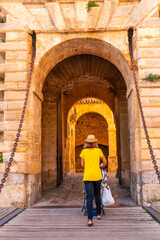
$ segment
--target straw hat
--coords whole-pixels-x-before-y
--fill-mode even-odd
[[[97,142],[97,138],[96,140],[94,135],[88,135],[86,140],[85,141],[85,142],[92,143]]]

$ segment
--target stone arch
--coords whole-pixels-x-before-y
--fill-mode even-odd
[[[130,88],[132,80],[132,74],[130,70],[129,66],[126,60],[120,51],[112,45],[102,40],[90,38],[77,38],[69,40],[60,43],[56,45],[50,49],[42,56],[38,62],[36,62],[36,66],[34,69],[34,90],[41,95],[43,84],[47,75],[57,64],[65,59],[69,58],[69,57],[81,54],[89,54],[101,57],[102,58],[107,60],[116,66],[117,68],[121,73],[125,81],[127,88]]]
[[[69,171],[74,172],[75,166],[75,151],[76,143],[75,134],[76,125],[79,119],[86,114],[93,113],[97,114],[103,117],[105,120],[108,126],[108,144],[109,148],[108,165],[108,171],[116,171],[118,166],[117,159],[117,154],[116,133],[116,128],[114,122],[113,115],[111,110],[107,105],[107,104],[103,102],[99,104],[88,104],[90,105],[84,104],[76,104],[72,106],[68,114],[67,122],[68,128],[68,132],[67,130],[68,135],[66,139],[65,163],[65,167],[66,171]],[[98,142],[104,145],[107,144],[103,142],[103,140]],[[74,110],[75,108],[76,110],[76,115],[75,117]],[[71,136],[71,132],[75,133]],[[83,141],[80,143],[83,144]]]
[[[134,92],[130,90],[132,90],[132,74],[126,59],[124,57],[121,52],[112,45],[104,41],[98,39],[88,38],[75,38],[77,39],[68,40],[58,44],[45,53],[39,61],[37,61],[34,70],[32,86],[33,95],[30,104],[30,112],[35,112],[35,106],[37,106],[36,102],[43,99],[42,90],[46,76],[47,76],[46,81],[50,81],[49,75],[49,71],[53,68],[53,72],[59,64],[63,64],[63,61],[65,61],[71,57],[76,57],[82,55],[88,55],[103,59],[107,62],[107,61],[114,65],[117,70],[120,74],[118,78],[114,78],[115,82],[121,81],[123,84],[122,88],[116,88],[116,94],[115,101],[112,101],[112,108],[119,109],[114,116],[116,120],[116,128],[118,132],[117,136],[119,137],[119,141],[117,138],[117,144],[119,147],[118,158],[120,162],[123,156],[124,157],[121,169],[124,173],[122,176],[123,184],[129,187],[130,185],[130,158],[129,147],[128,128],[125,126],[128,126],[128,116],[130,116],[129,122],[134,125]],[[58,127],[56,117],[54,117],[54,128],[52,132],[54,136],[53,140],[54,148],[54,152],[49,151],[52,157],[54,154],[54,165],[50,164],[52,169],[56,172],[56,168],[55,166],[57,154],[56,151],[57,145],[56,141],[57,131]],[[48,110],[56,113],[57,109],[56,108],[56,91],[52,95],[54,94],[55,98],[52,104],[53,108]],[[37,122],[37,118],[34,114],[28,116],[35,122]],[[110,92],[110,96],[112,99],[112,93],[115,93],[115,89],[107,87]],[[48,184],[52,182],[56,182],[56,173],[54,179],[49,180]],[[44,171],[44,180],[49,179],[46,173]],[[105,86],[99,85],[98,88],[106,90]],[[99,97],[95,90],[92,97]],[[30,128],[28,132],[31,132],[30,137],[34,131]],[[131,152],[135,153],[134,145],[132,145],[133,151]],[[54,83],[54,74],[52,74],[52,79]],[[77,86],[77,88],[82,88],[85,86]],[[41,118],[38,125],[41,126]],[[38,157],[41,158],[41,151]],[[47,148],[42,146],[42,154],[43,152],[43,148]],[[136,155],[132,155],[134,160]],[[134,142],[134,133],[132,136]],[[32,139],[37,138],[34,135]],[[71,96],[72,100],[76,99]],[[49,149],[53,149],[51,145]],[[126,93],[128,98],[127,100],[126,99]],[[70,101],[71,104],[75,102]],[[128,105],[126,104],[128,99]],[[46,157],[44,154],[44,160]],[[51,175],[52,175],[52,171],[50,171]],[[128,110],[130,114],[128,115]],[[105,96],[104,99],[105,102]]]

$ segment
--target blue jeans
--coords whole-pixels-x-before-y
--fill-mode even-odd
[[[93,210],[93,198],[95,195],[95,199],[97,211],[97,215],[101,214],[101,195],[100,190],[101,184],[101,180],[97,181],[84,181],[87,197],[87,207],[88,219],[93,219],[92,208]]]

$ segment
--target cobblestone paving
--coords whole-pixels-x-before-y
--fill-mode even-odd
[[[83,203],[83,190],[84,186],[82,181],[83,175],[84,174],[78,173],[75,174],[73,174],[65,176],[64,179],[63,184],[57,187],[48,188],[48,189],[42,192],[42,197],[40,201],[33,206],[81,206]],[[115,173],[109,173],[109,179],[108,183],[111,188],[112,193],[115,200],[115,205],[136,206],[136,204],[132,201],[130,197],[130,190],[122,187],[118,184],[118,180],[115,176]]]

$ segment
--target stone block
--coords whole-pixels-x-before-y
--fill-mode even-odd
[[[139,79],[142,79],[148,76],[148,74],[152,73],[153,74],[160,74],[160,68],[154,68],[156,69],[152,68],[147,68],[149,69],[139,69],[138,74]],[[153,83],[144,81],[142,82],[149,85],[147,86],[152,86],[152,87],[157,85],[157,83]],[[141,82],[140,83],[141,85]]]
[[[14,185],[5,185],[1,193],[0,204],[1,207],[23,207],[25,206],[26,198],[26,191],[25,193],[26,188],[25,184],[18,184]]]
[[[151,97],[159,97],[159,95],[160,89],[158,88],[141,88],[140,91],[142,97],[146,97],[144,96]]]
[[[18,119],[13,121],[4,122],[4,126],[5,130],[12,131],[16,131],[17,130],[20,123],[20,122]],[[26,123],[24,120],[23,125],[23,129],[22,129],[23,131],[26,127]]]
[[[141,48],[137,49],[137,58],[151,58],[152,55],[152,58],[159,58],[160,54],[160,48]]]
[[[0,52],[11,51],[27,51],[28,49],[28,42],[20,42],[22,43],[16,42],[7,42],[3,43],[0,43]]]
[[[145,172],[150,171],[154,171],[154,166],[152,162],[151,157],[150,159],[143,161],[140,163],[139,164],[139,171],[147,171]],[[160,161],[160,160],[157,160],[157,163],[159,167]]]
[[[5,80],[6,84],[8,81],[9,83],[12,82],[27,82],[27,72],[18,72],[14,73],[6,73],[5,76]]]
[[[49,15],[49,13],[45,7],[43,8],[44,7],[37,8],[39,7],[33,8],[29,6],[29,8],[28,6],[29,10],[32,14],[38,21],[43,28],[43,29],[45,32],[50,31],[55,32],[56,30],[55,26],[53,24]],[[44,20],[45,18],[45,22]]]
[[[101,9],[101,5],[99,2],[99,7],[91,8],[90,12],[89,10],[87,21],[88,31],[90,30],[95,31],[97,24],[98,18],[99,20],[99,16],[101,12],[102,7]]]
[[[139,59],[138,62],[138,67],[140,68],[144,68],[142,69],[147,68],[160,68],[160,59],[155,59],[151,58],[153,59],[149,58],[151,59]]]
[[[160,108],[158,107],[144,107],[143,110],[145,118],[146,117],[160,117]]]
[[[157,18],[144,19],[144,20],[140,25],[141,28],[158,28],[160,25],[160,20],[158,16],[157,17]]]
[[[21,110],[21,112],[24,104],[24,101],[12,101],[14,102],[8,101],[7,104],[7,110],[11,110],[9,111],[16,110]]]
[[[60,6],[58,2],[53,2],[55,3],[47,3],[45,4],[47,9],[48,9],[50,16],[54,24],[54,25],[58,31],[65,31],[66,29],[66,25],[61,11]]]
[[[151,157],[150,153],[148,149],[142,149],[142,159],[144,160],[151,159]],[[154,154],[156,158],[157,160],[157,158],[160,159],[160,149],[154,149]]]
[[[16,63],[8,63],[0,64],[0,73],[16,72],[23,72],[27,71],[27,67],[28,67],[27,63],[23,62],[24,61],[19,61],[19,62],[18,64],[18,60]]]
[[[76,16],[77,26],[79,30],[80,31],[84,31],[82,30],[86,31],[87,29],[87,2],[83,1],[76,1],[75,4],[75,10]]]
[[[143,184],[142,187],[142,200],[143,198],[142,202],[143,206],[147,206],[148,205],[153,204],[160,201],[160,184],[156,183],[158,184],[154,183],[156,184]]]
[[[156,173],[153,171],[149,172],[142,172],[141,174],[141,178],[142,184],[151,184],[149,183],[154,184],[158,184],[159,183]]]
[[[5,163],[0,163],[0,173],[3,174],[4,174],[5,170]]]
[[[160,139],[151,139],[151,144],[154,150],[155,149],[160,149]],[[147,140],[145,139],[141,139],[142,145],[142,149],[148,149],[148,147]]]
[[[24,100],[25,98],[25,93],[27,92],[23,91],[7,91],[6,93],[5,91],[4,100],[7,101],[8,100],[9,101],[14,100],[12,101],[20,100]]]
[[[28,161],[27,158],[27,154],[25,152],[21,153],[16,152],[15,156],[14,157],[14,162],[19,163],[17,162],[22,162],[26,163]],[[8,163],[6,162],[8,162],[10,157],[11,157],[11,153],[9,152],[4,152],[3,155],[4,162]]]
[[[137,31],[137,40],[140,40],[144,38],[159,38],[160,32],[159,28],[138,28]]]
[[[147,38],[149,39],[145,39],[137,41],[137,48],[159,48],[160,44],[160,39],[159,38],[153,39]]]
[[[67,31],[76,31],[77,29],[77,25],[75,12],[75,8],[74,3],[66,4],[64,4],[64,3],[60,5],[61,11],[65,21],[67,29],[69,30]]]
[[[6,41],[9,42],[14,41],[15,42],[28,42],[28,33],[24,32],[7,32],[6,35]],[[22,43],[18,43],[20,44]]]
[[[18,52],[6,52],[6,58],[5,58],[7,62],[15,62],[15,59],[19,61],[27,61],[28,59],[28,55],[27,51],[22,51]]]
[[[10,173],[26,174],[30,173],[29,172],[28,167],[28,163],[22,162],[13,162],[11,169],[10,168]]]
[[[159,136],[160,128],[156,127],[158,128],[148,128],[148,132],[151,139],[154,138],[159,138]],[[141,138],[143,139],[144,138],[145,139],[146,138],[145,135],[143,127],[141,130]]]
[[[15,16],[16,16],[16,20],[24,25],[27,25],[30,30],[42,30],[42,29],[39,23],[35,18],[25,7],[26,6],[19,2],[14,2],[10,3],[1,3],[1,8],[2,6],[4,10],[8,12],[6,13],[11,13],[8,15]]]
[[[19,120],[20,120],[20,119],[22,112],[23,111],[5,111],[4,118],[5,121],[12,121],[17,120],[15,121]]]
[[[147,13],[156,7],[158,3],[156,2],[158,1],[142,0],[141,0],[134,9],[128,18],[124,25],[125,28],[126,26],[126,28],[131,26],[135,26],[139,24],[137,23],[140,23],[143,18],[145,18],[146,14],[147,11]]]
[[[6,22],[8,23],[3,23],[1,26],[0,31],[1,33],[12,32],[25,32],[23,31],[28,32],[28,29],[24,27],[24,25],[20,23],[10,23]]]
[[[104,4],[102,8],[102,12],[101,12],[97,26],[97,29],[104,30],[108,27],[109,23],[109,22],[111,19],[112,15],[114,12],[117,6],[118,2],[114,1],[112,1],[104,0]]]

